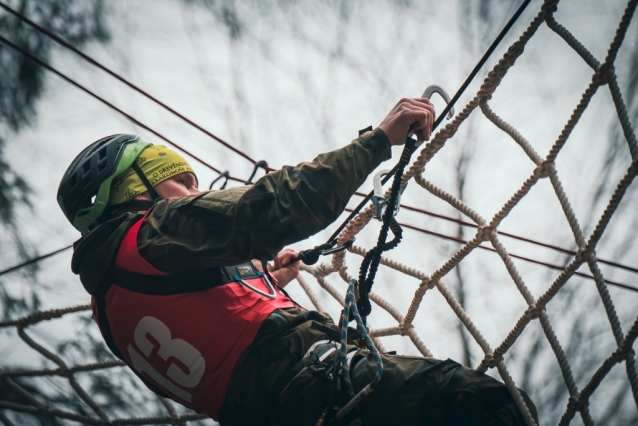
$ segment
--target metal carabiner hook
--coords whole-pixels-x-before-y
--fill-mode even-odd
[[[266,274],[259,272],[258,275],[265,283],[267,287],[269,292],[267,293],[256,288],[249,284],[245,281],[238,275],[234,275],[233,278],[236,282],[242,285],[252,291],[260,295],[272,300],[276,298],[277,294],[275,289],[273,285],[268,278]]]
[[[446,104],[449,104],[451,99],[445,90],[440,86],[435,84],[427,87],[423,93],[422,98],[430,99],[433,94],[437,93],[445,100]],[[449,120],[453,117],[454,113],[454,107],[452,107],[447,115],[447,119]]]
[[[228,182],[229,176],[229,171],[227,170],[222,173],[212,181],[209,187],[209,191],[213,189],[213,185],[222,179],[225,179],[224,182],[220,188],[220,190],[226,189],[225,188]]]
[[[382,220],[383,214],[389,200],[384,197],[383,190],[382,181],[382,177],[388,174],[392,170],[381,170],[374,175],[373,180],[374,195],[371,199],[374,205],[375,209],[375,216],[378,220]],[[393,213],[394,217],[398,214],[400,203],[401,196],[407,187],[407,182],[406,185],[402,186],[399,193],[395,209]]]
[[[250,176],[244,183],[246,184],[244,185],[251,185],[252,181],[256,174],[258,169],[263,167],[267,174],[268,172],[268,165],[266,161],[264,160],[260,160],[254,164],[254,168],[251,175]]]

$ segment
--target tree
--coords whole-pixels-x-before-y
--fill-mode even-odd
[[[10,160],[4,154],[6,139],[34,123],[37,117],[37,103],[43,94],[46,80],[46,70],[7,46],[0,44],[0,68],[2,75],[0,82],[0,227],[8,231],[7,237],[1,237],[0,242],[4,247],[14,245],[19,255],[18,259],[25,259],[37,255],[37,249],[30,247],[17,228],[17,216],[20,208],[30,207],[32,191],[26,182],[20,171],[15,170]],[[101,0],[90,2],[79,0],[13,0],[8,2],[8,6],[29,17],[34,21],[74,44],[81,46],[93,41],[104,43],[109,37],[105,17],[105,2]],[[28,26],[12,15],[5,12],[0,15],[0,31],[3,35],[43,60],[49,61],[52,55],[54,44],[51,39]],[[37,291],[32,291],[30,295],[14,297],[8,293],[0,280],[0,308],[3,316],[37,309],[39,304]],[[37,266],[32,265],[27,270],[34,280]]]

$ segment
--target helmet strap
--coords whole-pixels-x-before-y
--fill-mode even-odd
[[[145,175],[139,166],[135,161],[131,166],[148,190],[151,196],[154,204],[155,203],[163,198],[157,193],[157,192]]]

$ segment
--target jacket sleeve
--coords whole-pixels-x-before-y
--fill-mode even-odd
[[[381,130],[364,134],[345,147],[320,155],[310,162],[304,162],[294,167],[286,166],[263,177],[250,187],[239,187],[221,191],[210,191],[180,199],[163,200],[154,207],[141,227],[138,239],[139,253],[156,268],[169,273],[240,263],[253,259],[272,259],[284,246],[307,238],[328,226],[343,212],[350,198],[371,172],[382,162],[390,158],[390,141]]]

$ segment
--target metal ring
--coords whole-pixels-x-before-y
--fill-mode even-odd
[[[270,294],[264,292],[252,286],[236,275],[234,277],[235,281],[256,293],[272,300],[276,298],[277,294],[275,288],[265,274],[262,274],[260,277],[264,280],[270,292]]]

